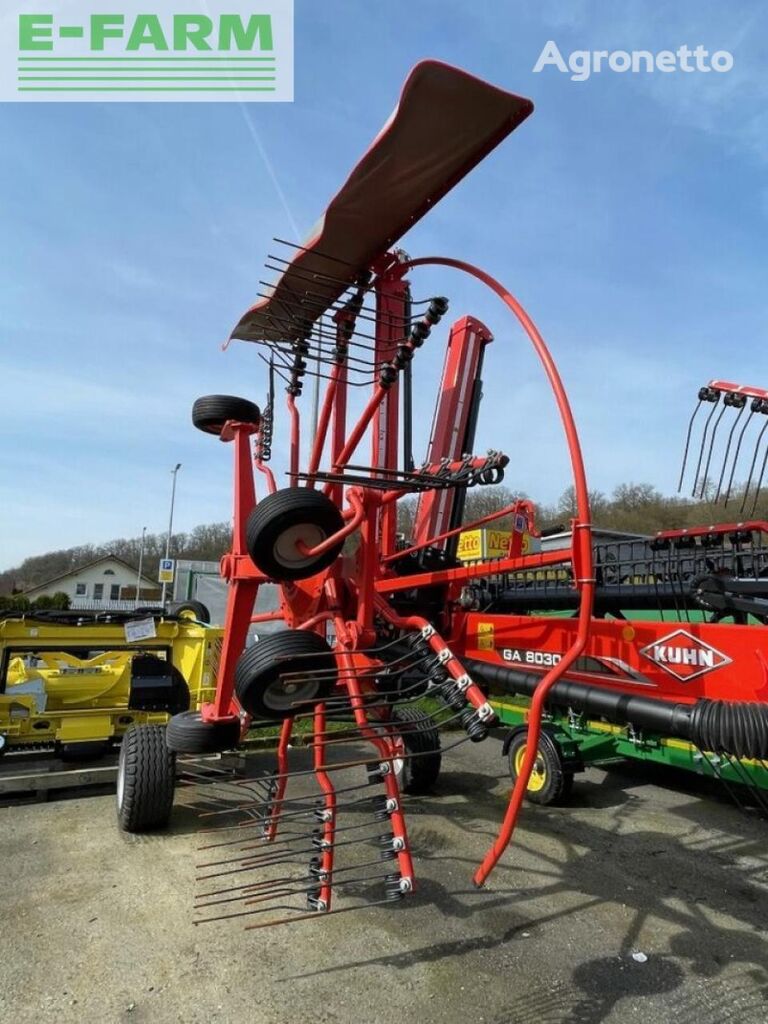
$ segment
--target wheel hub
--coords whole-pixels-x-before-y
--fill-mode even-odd
[[[314,558],[301,553],[300,543],[309,548],[314,548],[326,539],[324,531],[315,524],[303,523],[288,528],[278,536],[273,548],[273,557],[285,567],[298,568],[313,562]]]
[[[542,790],[547,782],[547,772],[543,757],[538,751],[530,777],[527,788],[531,792],[538,792]],[[522,745],[517,752],[514,763],[516,775],[520,776],[527,749],[527,745]]]

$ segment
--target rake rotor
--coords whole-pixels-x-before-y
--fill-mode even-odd
[[[234,544],[220,565],[230,591],[215,699],[182,728],[169,724],[169,738],[210,749],[238,723],[242,732],[281,722],[274,770],[220,790],[217,804],[206,807],[200,871],[199,922],[242,916],[250,928],[352,909],[361,902],[394,903],[413,892],[416,885],[402,794],[429,788],[440,770],[441,732],[458,729],[450,745],[484,740],[496,718],[484,692],[461,661],[466,639],[465,594],[486,570],[456,559],[458,533],[509,514],[513,524],[508,552],[496,565],[499,572],[568,563],[580,603],[577,639],[544,679],[531,702],[528,747],[498,839],[474,875],[481,886],[511,839],[536,754],[546,692],[583,650],[589,627],[594,580],[586,479],[571,409],[551,355],[532,321],[511,294],[489,275],[467,263],[447,258],[411,259],[395,246],[400,237],[531,112],[531,103],[434,61],[413,70],[395,113],[332,203],[308,244],[268,256],[267,270],[279,275],[240,321],[231,337],[256,344],[270,372],[265,410],[226,396],[208,396],[195,403],[193,422],[234,446]],[[478,319],[466,315],[449,327],[441,383],[427,454],[420,464],[413,457],[417,370],[450,308],[444,295],[413,298],[409,274],[425,264],[458,270],[484,283],[514,316],[534,346],[552,388],[566,434],[578,504],[571,549],[547,555],[523,555],[523,537],[531,521],[531,504],[520,500],[475,524],[463,523],[467,489],[501,483],[510,458],[500,450],[474,453],[484,355],[494,336]],[[278,380],[285,386],[287,487],[279,484],[269,464],[275,450]],[[308,377],[324,391],[309,426],[302,420],[301,401]],[[411,495],[419,495],[411,536],[399,534],[398,504]],[[279,609],[256,614],[253,607],[261,586],[279,586]],[[282,628],[249,644],[251,626],[270,622]],[[254,471],[263,488],[257,502]]]

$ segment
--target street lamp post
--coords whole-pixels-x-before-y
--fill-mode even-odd
[[[139,559],[134,607],[138,607],[140,600],[140,588],[142,576],[145,542],[146,532],[147,528],[145,525],[142,530]]]
[[[173,477],[168,531],[167,533],[165,551],[165,559],[169,558],[173,521],[176,484],[176,479],[178,471],[182,466],[179,462],[171,472]],[[164,612],[165,609],[167,584],[163,581],[161,596],[161,605]]]

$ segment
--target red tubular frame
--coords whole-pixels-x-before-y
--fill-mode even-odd
[[[393,275],[391,270],[381,274],[376,281],[376,328],[375,355],[377,368],[394,360],[398,345],[406,343],[407,335],[405,323],[407,286],[397,274]],[[397,468],[398,461],[399,397],[400,391],[399,377],[389,386],[385,397],[373,418],[371,467],[388,469]],[[382,555],[394,553],[396,536],[396,509],[392,506],[381,507],[379,514],[379,548]]]
[[[463,524],[453,529],[444,532],[417,544],[397,552],[382,559],[382,563],[386,564],[393,561],[462,532],[469,531],[510,514],[514,515],[522,506],[530,503],[523,501],[516,501],[511,504],[486,516],[467,524]]]
[[[290,464],[290,477],[292,485],[296,485],[296,477],[298,473],[300,449],[300,415],[293,394],[288,394],[286,401],[291,421]]]
[[[387,769],[382,776],[387,796],[399,801],[399,789],[390,763],[397,753],[397,740],[369,721],[363,703],[363,688],[355,672],[375,664],[359,650],[375,640],[374,613],[378,612],[397,629],[423,630],[425,639],[437,654],[449,647],[422,616],[398,616],[385,599],[386,594],[427,585],[458,584],[487,573],[487,565],[467,566],[402,577],[382,576],[382,565],[393,555],[390,535],[395,519],[394,501],[405,491],[378,492],[350,486],[344,528],[305,554],[319,554],[359,528],[362,539],[355,577],[349,581],[357,609],[343,608],[332,571],[293,586],[298,604],[284,605],[282,617],[302,629],[333,617],[337,637],[336,656],[361,734],[374,745]],[[505,303],[527,334],[543,366],[555,398],[567,440],[577,501],[571,550],[495,560],[494,570],[504,572],[572,561],[575,584],[581,595],[576,637],[557,665],[542,678],[531,699],[526,752],[497,838],[474,875],[475,884],[481,887],[511,840],[536,757],[541,734],[541,718],[548,691],[584,650],[590,628],[594,591],[589,500],[581,450],[570,406],[558,372],[538,329],[514,297],[494,278],[472,265],[451,258],[429,257],[387,267],[381,274],[376,297],[389,312],[386,323],[377,323],[377,354],[384,360],[395,342],[391,304],[402,304],[405,272],[421,265],[438,265],[460,270],[484,283]],[[273,617],[253,615],[255,596],[264,577],[254,568],[245,548],[245,524],[256,499],[247,429],[241,424],[227,424],[221,437],[235,440],[235,523],[232,553],[222,560],[222,573],[232,584],[227,607],[226,630],[214,704],[202,707],[205,720],[220,719],[239,712],[232,693],[235,663],[244,645],[249,623]],[[372,466],[390,469],[397,466],[397,391],[379,383],[345,441],[347,370],[341,363],[332,374],[310,456],[310,469],[317,471],[333,416],[331,454],[333,470],[342,470],[373,423]],[[335,797],[324,763],[325,708],[318,704],[315,713],[315,769],[331,814],[323,834],[332,838]],[[444,663],[453,680],[460,680],[467,700],[483,718],[493,716],[481,688],[469,681],[456,655]],[[412,885],[413,873],[404,819],[398,805],[391,818],[394,834],[405,844],[397,853],[401,873]],[[292,395],[287,402],[291,420],[290,478],[295,485],[299,467],[299,411]],[[332,859],[326,850],[322,857],[321,899],[330,907]],[[284,725],[278,755],[283,776],[290,729]],[[326,484],[325,491],[341,506],[345,488],[340,484]],[[478,525],[517,510],[518,503],[478,521]],[[416,545],[412,550],[459,532],[452,530]],[[381,519],[383,507],[389,514],[385,521]],[[270,821],[273,836],[278,823]]]
[[[377,384],[375,391],[359,418],[354,428],[339,452],[334,455],[332,468],[335,473],[344,468],[356,449],[387,393],[387,389],[380,384]],[[330,494],[337,485],[328,482],[325,487],[325,493]]]
[[[265,825],[264,836],[266,841],[274,841],[277,834],[280,814],[282,809],[287,784],[288,760],[288,749],[292,734],[293,722],[292,718],[285,718],[282,724],[276,756],[277,762],[277,783],[275,792],[270,804],[270,815]]]
[[[511,841],[536,757],[541,733],[542,711],[550,689],[583,651],[589,635],[595,587],[588,488],[580,443],[569,401],[559,373],[549,350],[535,324],[512,294],[499,282],[490,275],[469,263],[448,257],[425,257],[408,261],[398,267],[400,274],[419,266],[444,266],[459,270],[479,280],[492,290],[515,316],[530,340],[542,364],[552,389],[566,436],[575,487],[577,515],[572,522],[572,556],[575,582],[581,593],[576,639],[557,665],[546,674],[535,690],[531,700],[525,757],[514,785],[499,834],[474,876],[475,885],[481,887]]]
[[[356,723],[362,736],[374,745],[382,760],[380,765],[384,768],[383,783],[386,797],[396,802],[396,808],[391,812],[390,819],[394,837],[403,841],[402,849],[397,851],[398,867],[403,878],[413,885],[414,873],[405,819],[401,807],[401,797],[394,770],[394,760],[399,752],[393,740],[380,734],[370,723],[364,709],[364,696],[356,675],[357,663],[372,663],[371,659],[353,652],[354,640],[343,617],[337,614],[334,621],[340,649],[337,653],[337,659],[344,672],[345,682],[351,698],[350,702]]]
[[[338,377],[334,390],[333,416],[331,446],[331,464],[336,465],[339,460],[339,456],[344,447],[345,439],[347,412],[348,370],[346,362],[339,369]],[[325,492],[331,497],[340,509],[344,501],[344,486],[340,484],[334,484],[325,488]]]
[[[329,774],[325,770],[325,728],[326,722],[325,705],[319,702],[315,707],[313,722],[314,735],[313,739],[314,767],[315,775],[324,795],[324,810],[326,818],[323,824],[323,836],[324,846],[320,858],[320,866],[322,873],[319,896],[322,905],[318,909],[322,911],[331,910],[336,806],[336,792]]]
[[[402,617],[393,612],[382,598],[377,597],[375,601],[377,609],[385,619],[397,628],[418,631],[432,629],[433,633],[425,638],[436,654],[450,649],[445,642],[426,619],[420,616],[412,616]],[[471,682],[465,692],[465,696],[475,709],[489,707],[484,694],[474,682]],[[443,664],[445,669],[456,682],[466,675],[466,671],[454,653],[453,656]]]
[[[442,389],[441,399],[437,407],[426,458],[433,462],[446,458],[458,463],[466,453],[464,446],[467,426],[471,415],[474,389],[485,347],[493,341],[493,334],[482,322],[471,316],[463,316],[450,327],[440,384]],[[442,535],[449,526],[453,499],[447,490],[427,490],[419,495],[414,517],[413,539],[419,544],[438,533]]]
[[[238,708],[233,699],[235,666],[245,644],[259,585],[264,579],[260,573],[239,574],[238,567],[246,560],[254,568],[247,554],[246,539],[247,518],[255,504],[255,491],[250,437],[255,432],[251,425],[230,421],[225,424],[220,439],[234,442],[234,518],[232,551],[221,559],[221,575],[231,583],[228,594],[221,654],[217,675],[217,687],[213,703],[202,704],[201,716],[204,721],[238,718]],[[243,727],[247,728],[247,721],[243,719]]]

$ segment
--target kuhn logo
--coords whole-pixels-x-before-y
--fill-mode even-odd
[[[684,630],[680,629],[641,649],[640,653],[680,681],[685,682],[730,663],[731,659],[716,649],[693,636]]]

